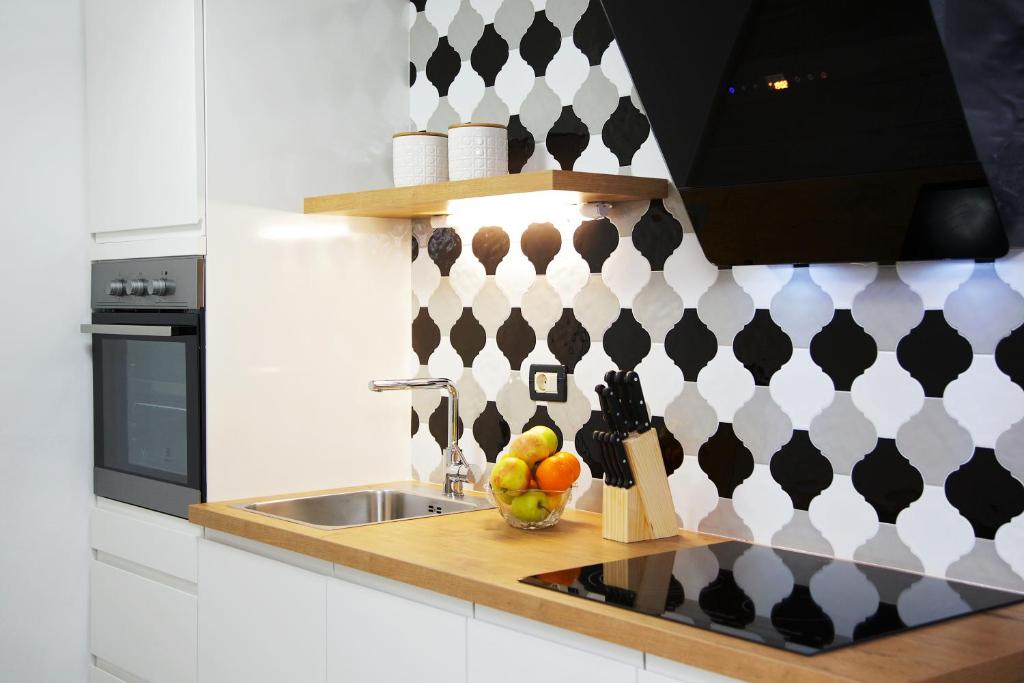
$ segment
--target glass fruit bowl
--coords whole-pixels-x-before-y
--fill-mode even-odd
[[[488,483],[485,488],[486,496],[496,507],[507,524],[515,528],[531,530],[547,528],[556,524],[560,519],[564,510],[572,495],[574,486],[564,490],[546,490],[533,488],[514,492],[504,489],[495,489]]]

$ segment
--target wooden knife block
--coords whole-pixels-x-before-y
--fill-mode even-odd
[[[603,538],[626,543],[674,536],[678,534],[678,524],[658,439],[655,430],[651,429],[643,433],[633,434],[622,442],[633,473],[635,485],[627,489],[605,485],[603,492]]]

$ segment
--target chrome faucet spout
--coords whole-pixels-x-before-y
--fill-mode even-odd
[[[407,379],[373,380],[369,382],[369,389],[375,392],[418,389],[438,389],[448,391],[448,444],[443,455],[443,463],[445,475],[443,490],[444,494],[451,497],[463,497],[462,484],[468,481],[468,469],[458,443],[458,392],[453,382],[446,378],[413,378]]]

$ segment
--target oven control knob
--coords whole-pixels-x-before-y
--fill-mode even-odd
[[[149,294],[156,296],[168,296],[174,294],[176,286],[174,281],[166,278],[159,278],[149,283]]]
[[[142,278],[131,280],[128,284],[128,294],[132,296],[143,296],[147,294],[148,290],[148,281]]]
[[[123,296],[127,293],[126,282],[122,279],[114,279],[108,283],[108,293],[109,295],[118,297]]]

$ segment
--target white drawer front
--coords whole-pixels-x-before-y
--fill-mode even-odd
[[[192,583],[197,581],[197,540],[202,534],[201,528],[182,520],[139,508],[108,501],[102,501],[92,512],[90,522],[90,542],[92,547],[97,550]]]

